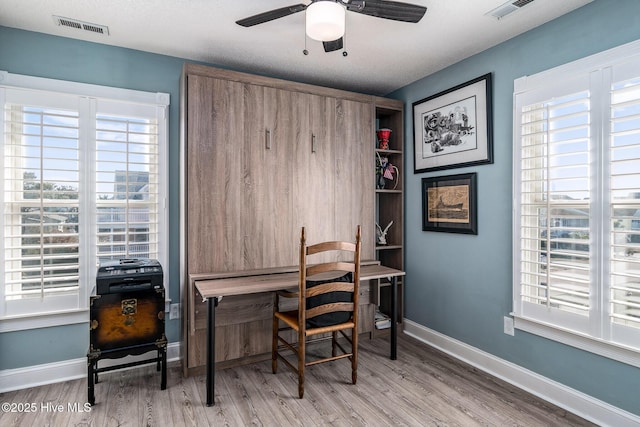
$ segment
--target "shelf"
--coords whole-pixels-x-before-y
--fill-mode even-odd
[[[391,282],[381,280],[379,283],[380,288],[390,287],[391,286]],[[399,287],[402,283],[401,279],[400,281],[399,279],[397,283]]]
[[[401,249],[404,247],[401,245],[379,245],[381,246],[376,246],[375,250],[394,250]]]
[[[375,151],[382,154],[397,154],[401,155],[403,152],[400,150],[396,150],[390,149],[388,150],[378,149],[376,147]]]

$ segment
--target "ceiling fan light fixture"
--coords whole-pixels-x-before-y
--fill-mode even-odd
[[[316,1],[309,5],[306,10],[306,32],[309,37],[315,40],[322,41],[333,41],[343,37],[345,30],[345,8],[337,2],[325,0]]]

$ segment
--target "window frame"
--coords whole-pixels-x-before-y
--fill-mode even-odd
[[[616,360],[640,368],[640,346],[634,347],[623,342],[611,340],[617,326],[612,323],[609,312],[611,285],[608,277],[599,285],[590,284],[591,315],[583,319],[580,327],[575,327],[564,313],[528,314],[524,308],[521,293],[521,264],[524,256],[521,252],[522,225],[521,220],[522,181],[521,154],[522,150],[521,117],[521,107],[534,103],[539,99],[549,99],[571,93],[568,87],[591,90],[595,100],[601,100],[600,104],[593,103],[590,109],[591,117],[592,141],[607,143],[606,148],[601,151],[609,153],[610,126],[612,101],[606,86],[607,82],[616,82],[612,75],[614,69],[627,67],[628,63],[640,64],[640,41],[636,41],[563,65],[529,76],[520,77],[514,81],[513,110],[513,136],[514,140],[513,161],[513,268],[512,287],[514,327],[518,329]],[[590,229],[600,228],[599,240],[594,241],[597,237],[590,237],[589,243],[599,261],[592,268],[590,277],[607,275],[612,258],[608,255],[599,253],[600,249],[609,250],[612,244],[610,237],[609,211],[615,203],[608,197],[609,187],[609,154],[602,154],[602,158],[590,161],[595,177],[591,179],[600,183],[597,192],[592,190],[589,205]],[[536,91],[540,94],[534,96],[536,101],[526,100],[528,93]],[[640,77],[640,72],[636,72],[635,78]]]
[[[80,192],[84,191],[85,195],[80,203],[80,219],[82,226],[91,231],[80,233],[86,237],[80,241],[79,256],[80,273],[78,294],[79,302],[78,308],[45,313],[29,313],[7,316],[5,312],[5,285],[0,288],[0,333],[87,322],[89,318],[88,308],[89,296],[94,288],[97,268],[91,268],[92,263],[97,261],[97,219],[93,208],[97,206],[94,199],[96,194],[95,157],[97,149],[95,145],[96,136],[95,123],[98,113],[95,107],[97,102],[113,102],[125,104],[137,104],[154,109],[158,124],[158,235],[163,237],[159,238],[158,259],[163,266],[164,282],[167,298],[169,294],[169,267],[168,262],[169,238],[168,187],[168,132],[169,128],[168,111],[171,96],[167,93],[149,92],[14,74],[0,70],[0,105],[3,111],[0,121],[1,129],[4,134],[4,107],[6,103],[5,89],[32,91],[44,91],[59,96],[72,96],[77,98],[82,110],[91,112],[80,122],[79,127],[86,137],[80,137],[80,143],[87,141],[92,143],[91,149],[82,150],[78,161],[87,163],[79,166]],[[0,238],[4,243],[4,227],[0,227]],[[0,152],[0,161],[4,164],[4,147]],[[0,182],[0,191],[4,192],[4,177]],[[0,276],[4,277],[4,265],[0,265]]]

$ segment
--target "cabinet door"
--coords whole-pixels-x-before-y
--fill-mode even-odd
[[[372,105],[367,103],[337,99],[335,113],[336,120],[335,171],[334,193],[335,197],[334,204],[336,223],[336,234],[340,240],[353,240],[356,225],[361,225],[362,233],[362,247],[361,260],[367,260],[375,259],[375,233],[374,210],[375,196],[372,190],[375,178],[374,165],[372,160],[374,155],[374,122]]]
[[[298,233],[293,225],[292,174],[295,167],[293,147],[297,137],[295,124],[298,113],[296,109],[296,93],[285,90],[264,87],[264,111],[265,129],[268,134],[263,145],[265,154],[262,166],[263,176],[261,191],[261,202],[263,206],[261,218],[263,234],[262,238],[265,255],[265,267],[286,266],[296,265],[298,261]]]
[[[295,158],[292,169],[293,173],[294,211],[296,228],[299,236],[299,230],[303,225],[306,229],[307,242],[311,244],[329,240],[336,240],[334,211],[333,206],[335,173],[334,169],[335,119],[335,98],[305,94],[298,94],[297,99],[299,116],[297,117],[298,123],[296,132],[298,136],[294,146]],[[317,258],[312,262],[323,262],[321,258]]]
[[[269,209],[273,208],[272,195],[268,188],[269,170],[273,168],[269,154],[271,154],[266,148],[268,133],[265,121],[264,92],[264,87],[250,84],[244,84],[244,124],[245,130],[243,143],[238,149],[238,155],[242,156],[243,189],[241,210],[237,213],[242,223],[243,250],[241,255],[243,259],[244,269],[256,269],[271,266],[270,254],[272,250],[265,247],[266,234],[265,229],[268,223]]]
[[[240,201],[240,196],[243,190],[240,149],[231,142],[240,139],[244,129],[242,105],[243,84],[235,82],[196,75],[188,77],[187,127],[188,137],[186,158],[187,166],[186,176],[188,192],[187,199],[187,272],[194,273],[235,270],[241,268],[241,258],[236,255],[241,253]]]

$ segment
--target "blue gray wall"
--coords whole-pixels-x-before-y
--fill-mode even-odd
[[[170,93],[169,132],[169,202],[170,232],[169,264],[170,296],[173,302],[179,302],[179,94],[179,80],[184,60],[176,58],[136,51],[13,29],[0,26],[0,69],[12,73],[153,92]],[[88,323],[18,332],[0,333],[0,370],[9,369],[85,357],[89,346]],[[180,341],[180,320],[166,320],[166,336],[170,342]]]
[[[597,0],[569,14],[409,85],[388,96],[405,100],[405,152],[407,157],[406,188],[406,282],[405,315],[408,319],[633,413],[640,414],[640,369],[519,331],[513,337],[503,334],[503,317],[512,310],[512,114],[513,80],[519,77],[536,73],[640,38],[640,0]],[[493,108],[494,164],[413,175],[413,140],[412,103],[489,72],[493,73]],[[473,236],[421,231],[421,177],[477,172],[478,186],[478,236]]]
[[[478,172],[479,208],[479,236],[468,236],[421,231],[420,179],[437,174],[413,174],[411,170],[406,171],[406,316],[411,320],[631,412],[640,415],[640,406],[637,390],[640,385],[640,370],[519,331],[512,337],[503,334],[502,318],[511,311],[511,222],[512,102],[513,80],[620,44],[640,38],[640,0],[598,0],[544,26],[405,87],[389,96],[406,101],[405,146],[410,170],[412,150],[411,106],[413,102],[489,72],[494,74],[494,164],[442,172],[438,174]],[[170,263],[171,297],[174,302],[179,300],[178,277],[179,246],[178,84],[183,60],[174,58],[0,27],[0,69],[14,73],[150,91],[171,93],[170,126]],[[0,334],[0,370],[9,369],[84,357],[88,346],[86,324]],[[167,336],[172,343],[180,339],[179,321],[167,321]]]

